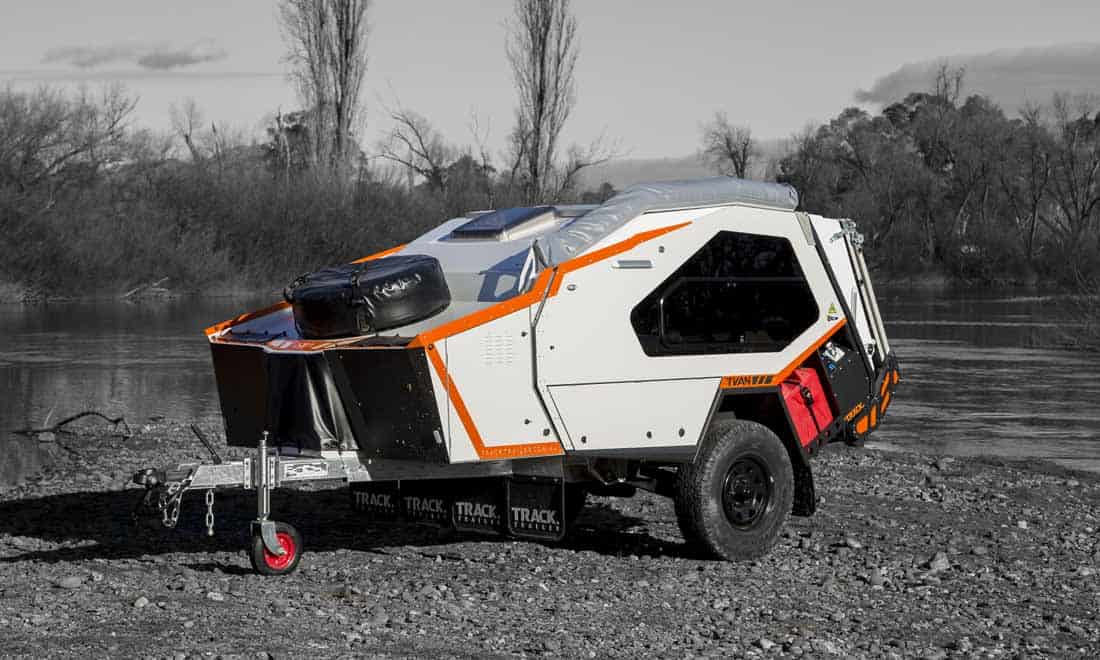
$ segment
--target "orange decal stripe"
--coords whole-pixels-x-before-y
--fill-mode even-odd
[[[418,348],[427,346],[446,337],[452,336],[484,324],[538,303],[546,292],[547,298],[557,295],[565,274],[593,264],[632,249],[642,243],[689,225],[691,221],[643,232],[630,238],[589,254],[578,257],[559,264],[556,268],[542,271],[531,289],[527,292],[446,323],[420,334],[409,343],[408,348]],[[546,286],[550,286],[548,294]]]
[[[691,222],[686,222],[642,232],[626,240],[564,262],[557,267],[559,277],[555,278],[550,291],[550,296],[556,296],[560,288],[565,274],[593,264],[630,250],[643,243],[691,224]]]
[[[453,405],[474,447],[479,459],[485,460],[560,455],[564,453],[559,442],[530,443],[488,447],[484,443],[460,394],[449,374],[434,344],[429,344],[425,349],[428,357],[445,387]]]
[[[452,336],[536,304],[541,298],[552,276],[552,270],[544,270],[537,279],[531,290],[527,292],[446,323],[417,335],[407,347],[416,348],[430,345],[441,339]]]
[[[736,389],[771,386],[782,382],[812,354],[837,333],[846,323],[846,319],[841,319],[828,329],[825,334],[808,347],[793,361],[779,373],[771,376],[752,375],[746,376],[726,376],[721,379],[720,389]]]
[[[880,416],[884,414],[890,402],[891,397],[891,393],[887,392],[884,396],[881,403],[880,408]]]
[[[868,416],[863,416],[856,422],[855,429],[858,434],[863,434],[867,432],[868,428]]]
[[[291,306],[285,300],[256,311],[247,313],[226,321],[210,326],[204,330],[205,335],[209,337],[241,323],[285,309]],[[404,248],[406,244],[402,244],[359,259],[350,263],[362,263],[394,254]]]
[[[356,264],[378,259],[398,252],[406,247],[407,244],[401,244],[396,246],[395,246],[367,256],[363,257],[350,263]]]
[[[224,321],[209,327],[204,330],[205,335],[209,337],[222,331],[238,324],[276,312],[289,307],[289,303],[282,301],[277,303],[256,311],[246,313],[232,319]]]

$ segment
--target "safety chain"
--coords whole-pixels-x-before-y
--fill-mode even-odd
[[[167,529],[175,528],[178,522],[180,507],[183,495],[192,481],[193,473],[180,482],[170,483],[158,498],[158,508],[162,514],[162,523]]]
[[[207,530],[207,535],[211,537],[214,535],[214,514],[213,510],[214,498],[214,489],[213,488],[206,490],[205,500],[207,509],[205,519]]]

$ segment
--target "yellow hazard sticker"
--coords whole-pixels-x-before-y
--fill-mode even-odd
[[[827,311],[827,320],[830,322],[838,320],[840,317],[837,307],[835,303],[831,303]]]

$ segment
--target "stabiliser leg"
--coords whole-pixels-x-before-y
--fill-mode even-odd
[[[270,462],[267,445],[268,431],[264,431],[259,442],[255,476],[257,496],[257,519],[251,523],[251,532],[255,535],[258,530],[264,546],[267,551],[277,556],[285,555],[286,551],[276,538],[276,524],[269,519],[270,513],[270,494],[271,490],[269,466]]]

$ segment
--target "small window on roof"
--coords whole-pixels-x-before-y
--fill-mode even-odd
[[[451,237],[461,239],[502,240],[509,240],[529,225],[541,225],[543,220],[556,220],[556,214],[553,206],[539,206],[535,207],[521,207],[498,210],[480,215],[465,223],[452,231]]]

